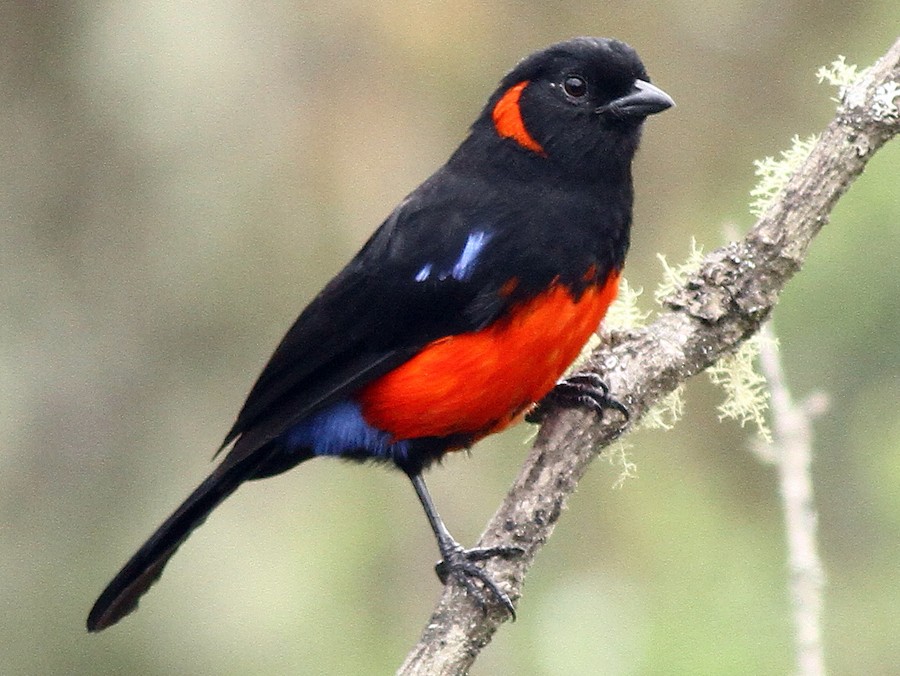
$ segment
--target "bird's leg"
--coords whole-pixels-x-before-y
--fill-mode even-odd
[[[553,407],[583,407],[594,411],[602,418],[605,409],[613,409],[621,413],[627,422],[630,416],[629,412],[625,406],[610,395],[608,386],[598,375],[592,372],[582,372],[573,374],[560,380],[554,387],[526,416],[527,421],[533,423],[541,423]]]
[[[485,613],[489,604],[483,591],[487,590],[509,613],[514,621],[515,609],[509,597],[496,583],[476,562],[485,560],[495,556],[510,557],[525,553],[522,548],[515,546],[502,546],[483,548],[464,549],[451,535],[441,519],[434,505],[423,478],[419,472],[409,475],[436,538],[442,559],[434,568],[443,584],[446,584],[451,577],[464,586],[470,596],[474,597]],[[475,578],[481,582],[481,587],[474,583]]]

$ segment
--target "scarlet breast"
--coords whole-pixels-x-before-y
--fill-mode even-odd
[[[363,416],[368,423],[390,434],[395,441],[424,437],[439,437],[460,434],[479,438],[508,426],[534,403],[545,396],[576,357],[592,332],[596,330],[617,292],[619,275],[611,274],[602,286],[589,286],[576,300],[567,288],[557,284],[545,292],[515,307],[501,319],[479,331],[450,336],[432,342],[411,359],[367,386],[359,395]]]

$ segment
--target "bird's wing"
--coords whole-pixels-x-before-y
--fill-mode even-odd
[[[510,294],[500,292],[505,281],[494,265],[487,264],[490,248],[503,224],[481,220],[479,205],[430,193],[431,180],[401,203],[348,265],[313,300],[288,331],[260,375],[222,446],[239,439],[227,462],[237,462],[278,437],[304,417],[319,408],[357,390],[412,357],[434,339],[480,329],[501,315],[511,302]]]

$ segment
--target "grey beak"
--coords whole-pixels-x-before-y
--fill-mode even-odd
[[[648,82],[639,79],[634,82],[633,89],[629,93],[610,102],[596,109],[596,113],[618,118],[632,117],[641,118],[661,112],[675,105],[674,100],[661,89]]]

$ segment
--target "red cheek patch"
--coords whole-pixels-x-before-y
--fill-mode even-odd
[[[492,112],[492,117],[496,131],[501,137],[510,138],[526,149],[541,155],[546,155],[544,149],[531,135],[526,128],[522,117],[519,103],[522,92],[529,83],[527,80],[510,87],[495,105]]]

